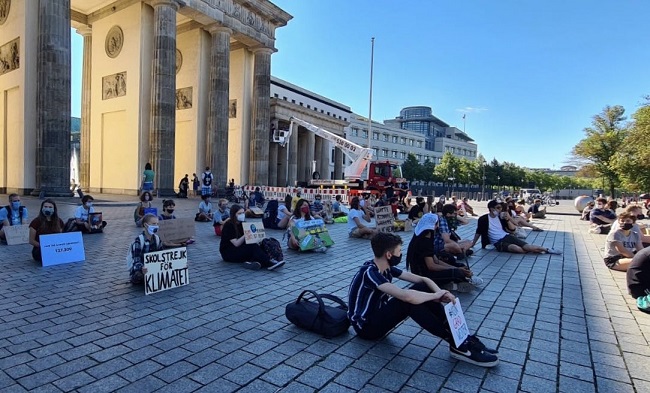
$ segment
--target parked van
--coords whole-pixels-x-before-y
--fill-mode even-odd
[[[521,189],[521,193],[520,194],[522,199],[525,199],[539,197],[541,196],[541,193],[539,189],[525,188]]]

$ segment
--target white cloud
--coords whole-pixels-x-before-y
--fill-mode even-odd
[[[459,108],[461,109],[456,109],[457,112],[466,113],[481,113],[486,111],[489,109],[482,107],[473,107],[467,106],[469,107]]]

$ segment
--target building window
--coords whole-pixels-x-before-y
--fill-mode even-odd
[[[398,137],[396,136],[392,136],[392,143],[397,144],[398,142]]]
[[[388,134],[383,134],[383,141],[388,141],[388,136],[389,138]]]
[[[358,135],[358,131],[360,131],[356,128],[352,128],[352,130],[351,134],[353,137],[357,137]]]
[[[368,137],[368,130],[365,130],[365,128],[362,132],[362,137],[365,139],[369,138]]]
[[[387,155],[388,157],[388,150],[386,149],[382,149],[382,156],[386,157]]]
[[[391,157],[393,158],[397,158],[397,151],[392,151],[391,153]]]
[[[378,149],[377,148],[373,148],[373,156],[378,157],[379,155]]]
[[[400,154],[400,158],[402,159],[406,159],[406,154],[405,152],[401,152]]]
[[[419,163],[422,159],[422,156],[419,154],[418,155],[417,153],[416,158]]]
[[[373,132],[373,139],[375,140],[379,140],[379,133],[375,132]]]
[[[331,152],[331,163],[334,164],[335,164],[335,149],[332,149]],[[334,178],[332,175],[332,179]]]
[[[417,141],[417,147],[420,148],[422,147],[422,142],[421,141]]]
[[[412,146],[414,145],[414,140],[410,139],[409,140],[409,145]]]

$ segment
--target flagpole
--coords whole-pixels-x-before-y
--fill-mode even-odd
[[[371,148],[372,132],[372,101],[373,79],[374,53],[374,42],[375,38],[373,36],[371,39],[371,52],[370,73],[370,77],[369,100],[369,104],[368,127],[368,148]]]
[[[467,133],[465,132],[466,124],[466,114],[463,114],[463,133]]]

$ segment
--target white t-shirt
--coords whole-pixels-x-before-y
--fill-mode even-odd
[[[353,218],[359,218],[360,221],[365,220],[363,219],[364,213],[362,210],[352,209],[350,209],[348,213],[348,229],[350,234],[354,229],[358,228],[357,227],[357,225]]]
[[[74,215],[75,219],[79,219],[83,221],[88,221],[89,212],[90,213],[94,213],[94,207],[91,206],[87,211],[84,207],[85,206],[78,206],[76,210]]]
[[[490,243],[494,245],[496,243],[508,234],[505,230],[503,230],[499,216],[493,218],[489,213],[488,215],[489,225],[488,230],[488,234],[490,241]]]
[[[636,249],[636,245],[641,243],[641,233],[633,228],[630,232],[626,237],[622,230],[615,231],[611,230],[607,237],[606,241],[605,252],[605,257],[613,257],[621,254],[616,249],[613,244],[613,243],[617,241],[622,243],[623,247],[633,253]]]
[[[199,212],[199,213],[203,213],[208,214],[212,212],[212,206],[211,202],[206,204],[205,201],[201,201],[198,208]]]
[[[288,215],[291,215],[291,213],[289,212],[284,204],[280,204],[278,205],[277,218],[278,222],[284,218]]]

